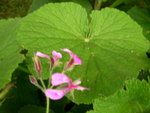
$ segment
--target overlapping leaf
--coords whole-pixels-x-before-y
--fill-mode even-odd
[[[81,5],[82,6],[86,9],[88,13],[90,13],[92,9],[92,7],[89,1],[90,0],[33,0],[31,7],[30,6],[29,13],[30,13],[36,10],[44,5],[48,3],[64,2],[74,2]]]
[[[134,7],[128,11],[128,13],[136,22],[137,20],[137,23],[141,25],[143,28],[143,33],[145,36],[146,37],[150,40],[150,12],[147,10],[143,10],[138,8],[138,7]]]
[[[112,96],[107,98],[101,99],[96,99],[95,103],[94,104],[94,110],[87,113],[149,113],[150,111],[150,88],[149,84],[144,81],[142,82],[138,80],[130,80],[126,82],[126,90],[122,90],[116,93]]]
[[[18,65],[18,63],[19,63],[23,60],[23,56],[22,56],[19,54],[20,48],[19,44],[16,41],[16,37],[20,22],[19,21],[21,20],[17,19],[11,19],[9,20],[0,20],[0,88],[5,87],[3,86],[11,80],[11,75],[14,70],[15,70]]]
[[[76,66],[74,70],[68,74],[71,78],[75,79],[79,78],[83,81],[82,86],[88,87],[91,89],[90,91],[78,92],[75,93],[75,99],[72,101],[79,103],[89,103],[93,101],[93,99],[102,95],[109,95],[115,92],[118,88],[122,87],[124,80],[134,77],[137,77],[139,71],[149,65],[147,61],[146,52],[149,47],[148,42],[142,34],[142,30],[140,26],[136,23],[125,13],[112,8],[106,8],[99,11],[93,11],[91,15],[91,19],[89,21],[86,12],[81,6],[71,3],[61,3],[59,4],[49,4],[45,6],[24,18],[22,26],[21,26],[18,40],[29,50],[29,56],[31,57],[35,51],[40,51],[48,54],[53,50],[59,50],[62,48],[69,48],[81,58],[83,62],[83,66]],[[45,70],[43,73],[44,78],[48,78],[49,74]]]

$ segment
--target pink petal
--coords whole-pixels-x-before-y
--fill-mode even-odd
[[[81,81],[79,80],[75,80],[73,83],[73,85],[77,85],[81,84]]]
[[[74,53],[73,57],[74,61],[74,65],[81,65],[82,63],[81,59],[76,55]]]
[[[73,89],[81,90],[81,91],[85,90],[89,90],[89,88],[86,88],[81,86],[77,86]]]
[[[54,51],[52,51],[52,54],[55,61],[58,59],[62,58],[62,54],[58,52]]]
[[[49,89],[45,90],[45,94],[47,98],[48,97],[53,100],[58,100],[64,97],[65,94],[69,92],[69,89],[67,88],[62,90],[53,89]]]
[[[72,80],[64,74],[60,73],[54,73],[52,76],[52,82],[51,80],[52,85],[57,86],[55,85],[59,85],[65,83],[70,83],[71,85],[72,81]]]
[[[61,49],[61,50],[70,54],[71,53],[72,53],[69,49],[65,48],[66,49]]]
[[[70,57],[74,59],[74,63],[72,64],[77,65],[81,65],[82,63],[81,59],[75,54],[71,51],[68,49],[61,49],[61,50],[70,54]]]
[[[36,52],[36,56],[38,56],[44,58],[48,58],[50,61],[50,57],[47,55],[40,52]]]
[[[61,49],[62,51],[66,52],[71,56],[69,57],[73,58],[74,53],[68,49],[64,48],[66,49]]]

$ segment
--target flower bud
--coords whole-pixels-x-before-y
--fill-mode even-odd
[[[35,77],[30,75],[29,78],[30,81],[33,85],[38,86],[38,83]]]
[[[52,71],[54,67],[55,62],[53,58],[51,56],[50,58],[50,62],[51,60],[50,67],[50,71]]]
[[[39,72],[41,71],[41,65],[39,60],[37,56],[34,56],[33,60],[34,60],[36,71]]]

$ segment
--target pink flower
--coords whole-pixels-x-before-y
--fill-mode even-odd
[[[36,52],[36,56],[39,56],[40,57],[49,59],[51,62],[51,67],[50,65],[51,69],[51,70],[57,65],[59,61],[58,61],[61,57],[62,59],[62,54],[58,52],[54,51],[52,51],[52,57],[49,56],[49,55],[41,53],[42,52]]]
[[[60,73],[55,73],[52,75],[52,79],[51,83],[54,87],[55,86],[65,83],[71,83],[73,81],[71,79],[64,74]]]
[[[52,56],[54,57],[52,57],[54,60],[55,61],[61,58],[62,58],[62,54],[58,52],[54,51],[52,51]],[[50,56],[49,56],[46,54],[44,54],[40,52],[36,52],[36,56],[38,56],[44,58],[48,58],[50,60],[51,59]]]
[[[58,52],[54,51],[52,51],[52,53],[54,61],[58,60],[58,59],[62,58],[62,54]]]
[[[49,56],[46,54],[44,54],[40,52],[36,52],[36,56],[38,56],[44,58],[48,58],[50,61],[50,56]]]
[[[63,89],[60,90],[56,89],[48,89],[45,91],[45,95],[51,99],[54,100],[58,100],[64,97],[65,94],[69,92],[69,90]]]
[[[84,91],[82,90],[87,90],[90,88],[86,88],[78,85],[82,83],[81,82],[80,80],[76,80],[75,82],[71,82],[73,81],[68,77],[67,76],[67,75],[60,73],[56,73],[52,75],[52,80],[51,82],[53,86],[61,85],[62,84],[67,83],[67,85],[63,86],[62,85],[62,89],[49,89],[45,90],[45,95],[51,99],[54,100],[58,100],[62,98],[63,98],[63,96],[69,92],[75,90],[73,89]]]
[[[82,63],[81,59],[75,54],[71,51],[68,49],[60,49],[63,51],[69,53],[70,56],[70,60],[67,65],[65,69],[66,70],[70,70],[71,67],[71,70],[74,65],[81,65]]]

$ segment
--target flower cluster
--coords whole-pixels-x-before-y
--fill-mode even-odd
[[[61,89],[49,89],[45,90],[45,92],[46,96],[53,100],[57,100],[60,99],[67,93],[74,90],[75,89],[83,91],[84,90],[88,89],[89,88],[85,88],[81,86],[78,85],[82,83],[81,82],[80,80],[77,80],[73,82],[72,81],[69,77],[64,74],[60,73],[56,73],[52,75],[52,79],[51,83],[53,86],[57,86],[62,84],[67,83],[67,84],[61,87],[58,87]],[[74,97],[73,94],[72,96]]]
[[[58,61],[62,58],[62,54],[58,52],[54,51],[52,51],[52,56],[47,55],[40,52],[36,52],[34,59],[35,67],[42,85],[44,86],[42,88],[38,83],[38,82],[35,77],[31,76],[30,75],[30,79],[31,83],[38,87],[45,93],[46,97],[48,97],[53,100],[58,100],[64,97],[64,95],[68,93],[68,92],[72,92],[71,93],[74,99],[74,94],[73,96],[74,89],[84,91],[82,90],[87,90],[90,88],[86,88],[78,85],[82,83],[81,82],[80,80],[71,81],[73,80],[66,75],[67,74],[61,73],[53,73],[51,76],[51,82],[48,84],[51,84],[51,87],[46,88],[44,83],[43,81],[40,73],[42,68],[41,69],[40,59],[39,61],[38,57],[47,58],[49,60],[50,64],[50,72],[52,72],[54,68],[58,66],[60,63],[60,61]],[[67,52],[70,56],[70,60],[68,61],[64,67],[63,72],[70,71],[72,70],[75,65],[81,65],[82,63],[81,59],[78,56],[68,49],[61,49],[61,51]],[[55,87],[55,88],[52,87],[56,86]]]

